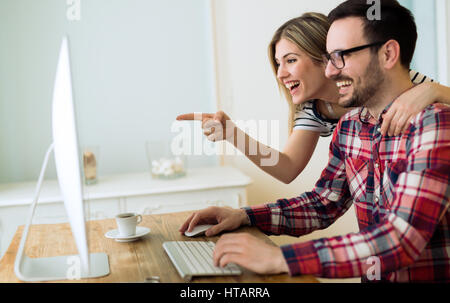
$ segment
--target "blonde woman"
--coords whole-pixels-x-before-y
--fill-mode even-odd
[[[278,152],[270,147],[260,143],[234,125],[229,116],[221,111],[214,114],[202,114],[197,117],[192,113],[178,116],[176,120],[201,120],[205,135],[212,141],[227,140],[242,152],[255,164],[267,173],[287,184],[291,182],[301,173],[308,163],[314,151],[320,136],[326,137],[331,135],[339,120],[349,109],[338,106],[339,93],[335,82],[325,77],[325,66],[323,62],[322,55],[326,53],[326,37],[330,25],[326,16],[319,13],[306,13],[300,17],[288,21],[276,31],[269,46],[269,58],[279,86],[289,104],[290,111],[289,122],[291,132],[282,152]],[[428,105],[437,101],[446,103],[450,103],[450,88],[435,83],[430,79],[411,70],[410,75],[415,87],[399,96],[384,117],[381,131],[383,135],[396,135],[405,130],[413,117]],[[273,154],[277,154],[278,161],[269,165],[264,165],[264,159]],[[252,152],[251,146],[257,146],[256,153]]]

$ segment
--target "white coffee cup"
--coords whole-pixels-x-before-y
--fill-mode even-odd
[[[121,236],[132,236],[136,234],[136,227],[142,220],[142,216],[138,214],[134,213],[121,213],[123,214],[119,214],[115,217],[120,237]]]

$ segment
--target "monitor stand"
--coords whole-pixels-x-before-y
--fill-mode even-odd
[[[39,196],[44,176],[50,155],[55,145],[51,144],[46,153],[36,188],[34,199],[30,207],[28,220],[23,231],[18,251],[16,256],[14,270],[17,277],[23,281],[44,281],[67,280],[72,280],[88,278],[93,278],[105,276],[110,273],[109,268],[108,256],[104,253],[95,253],[89,254],[89,269],[85,269],[81,264],[80,259],[78,255],[73,255],[39,258],[29,258],[24,252],[25,246]]]

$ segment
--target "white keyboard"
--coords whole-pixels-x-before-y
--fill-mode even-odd
[[[190,281],[195,276],[221,276],[240,275],[242,272],[238,266],[234,264],[229,264],[223,268],[217,267],[213,265],[213,252],[215,245],[212,241],[170,241],[163,243],[163,247],[182,278],[186,281]]]

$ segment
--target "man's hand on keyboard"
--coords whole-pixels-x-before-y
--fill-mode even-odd
[[[179,230],[183,234],[186,230],[190,232],[196,225],[203,224],[213,224],[214,226],[207,230],[205,234],[207,237],[213,236],[223,231],[230,231],[238,228],[243,225],[249,225],[250,223],[245,211],[241,209],[234,209],[227,207],[211,207],[194,212],[184,223]]]
[[[216,244],[213,256],[214,265],[222,267],[227,265],[229,263],[237,264],[254,272],[261,274],[275,274],[288,272],[288,267],[282,252],[279,247],[269,244],[247,233],[234,233],[222,235]]]

